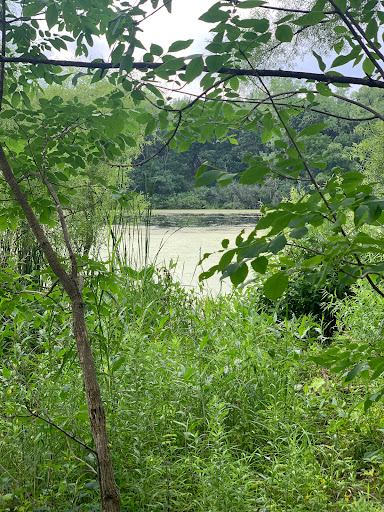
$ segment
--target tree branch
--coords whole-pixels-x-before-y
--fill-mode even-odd
[[[9,186],[21,208],[36,239],[43,251],[48,261],[48,262],[55,274],[60,280],[64,288],[69,295],[72,296],[77,293],[74,282],[70,278],[65,269],[60,262],[50,242],[47,237],[29,203],[27,198],[19,185],[9,164],[1,144],[0,142],[0,166],[5,180]]]
[[[281,70],[257,69],[257,70],[238,68],[229,68],[223,67],[216,72],[221,75],[240,76],[251,76],[291,78],[296,78],[302,80],[311,80],[331,84],[335,83],[348,84],[363,85],[375,88],[384,88],[384,82],[368,78],[364,78],[317,73],[292,71],[290,70]],[[39,58],[15,57],[5,57],[0,56],[0,62],[21,63],[35,65],[39,64],[46,65],[52,65],[64,67],[75,67],[91,69],[101,69],[105,70],[112,69],[120,69],[120,63],[92,62],[76,61]],[[162,63],[135,62],[132,68],[142,71],[155,70],[164,64]],[[182,66],[178,71],[185,71],[186,66]],[[204,67],[203,72],[210,73],[209,69]]]
[[[373,64],[374,66],[379,72],[384,79],[384,72],[383,68],[379,65],[377,61],[372,55],[369,49],[364,42],[362,38],[356,31],[353,25],[339,7],[334,0],[329,0],[329,1],[335,9],[336,11],[347,26],[351,33],[356,39],[368,58]]]
[[[43,171],[41,174],[41,179],[55,203],[59,218],[63,234],[64,239],[68,252],[71,263],[72,269],[72,274],[71,272],[72,279],[77,279],[78,275],[78,270],[77,259],[73,249],[68,230],[66,222],[64,213],[59,199],[56,192],[50,182],[46,179],[45,174],[45,148],[44,146],[43,155]]]
[[[6,56],[6,0],[1,0],[1,10],[2,8],[1,17],[1,35],[2,39],[1,46],[1,57],[4,59]],[[5,62],[2,60],[0,64],[0,110],[1,112],[4,91],[5,73]]]
[[[345,15],[351,22],[363,37],[372,50],[378,55],[383,62],[384,62],[384,56],[378,47],[367,37],[366,33],[359,24],[354,18],[347,10],[345,14]]]
[[[168,146],[171,141],[175,136],[180,126],[182,119],[182,111],[178,111],[179,117],[176,126],[168,140],[163,144],[161,148],[149,157],[137,163],[133,164],[112,164],[107,161],[106,154],[102,146],[99,142],[101,148],[104,155],[104,163],[110,167],[129,168],[139,167],[144,165],[152,160],[162,152]]]
[[[49,418],[48,417],[46,418],[32,411],[29,407],[30,406],[25,405],[26,409],[30,412],[30,415],[39,419],[54,427],[56,429],[63,433],[64,435],[85,448],[89,451],[93,453],[97,456],[97,452],[81,440],[76,437],[63,429]]]

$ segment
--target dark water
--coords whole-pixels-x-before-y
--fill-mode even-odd
[[[189,210],[183,211],[164,211],[154,212],[150,219],[151,226],[163,228],[200,227],[231,226],[254,226],[260,217],[259,212],[252,210],[248,212],[242,211],[230,211],[225,212],[215,211],[211,211],[204,212]]]

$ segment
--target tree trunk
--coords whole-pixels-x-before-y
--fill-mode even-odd
[[[29,203],[27,198],[16,179],[0,143],[0,166],[5,180],[8,184],[21,208],[36,239],[44,253],[50,266],[70,298],[72,310],[74,336],[76,341],[79,360],[82,371],[86,394],[88,407],[89,420],[98,458],[98,471],[102,508],[103,512],[121,512],[119,492],[115,481],[107,434],[105,412],[102,401],[95,368],[94,360],[88,336],[85,319],[82,292],[77,280],[77,276],[71,277],[61,263]]]
[[[113,469],[106,427],[106,421],[105,412],[101,397],[95,369],[94,359],[92,354],[86,326],[84,311],[84,306],[81,293],[76,297],[70,297],[72,309],[74,337],[76,341],[78,354],[84,381],[87,400],[89,420],[98,457],[98,469],[101,499],[102,505],[102,510],[106,512],[120,512],[120,501],[119,492],[114,477]]]

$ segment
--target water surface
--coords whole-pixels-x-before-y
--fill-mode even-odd
[[[200,284],[198,277],[204,271],[217,264],[222,254],[218,252],[222,247],[221,243],[223,239],[230,239],[230,247],[243,228],[246,236],[252,230],[260,215],[257,210],[158,210],[153,212],[150,222],[150,226],[144,224],[135,228],[126,228],[122,233],[121,246],[126,248],[129,255],[131,266],[142,267],[147,259],[147,263],[154,263],[158,268],[163,265],[168,267],[171,261],[177,265],[173,270],[174,277],[185,287],[197,290],[202,286],[202,291],[213,292],[229,292],[232,286],[229,279],[221,281],[217,274]],[[205,253],[214,253],[200,265],[199,261]]]

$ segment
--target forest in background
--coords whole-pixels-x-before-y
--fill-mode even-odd
[[[262,204],[275,204],[290,196],[291,189],[297,186],[288,177],[260,179],[260,184],[244,186],[235,181],[225,188],[214,184],[203,188],[195,189],[195,176],[197,169],[206,161],[229,172],[240,172],[245,170],[247,166],[243,159],[247,153],[259,154],[266,158],[273,157],[277,149],[272,136],[269,141],[262,141],[262,120],[259,130],[242,129],[241,124],[238,129],[226,134],[213,125],[204,125],[200,139],[192,143],[188,149],[183,148],[165,149],[158,157],[142,167],[134,168],[128,175],[134,190],[149,196],[152,207],[160,209],[216,208],[235,209],[259,209]],[[294,117],[292,126],[297,133],[314,123],[326,123],[326,127],[314,142],[309,137],[306,141],[308,155],[311,160],[322,159],[326,160],[326,167],[317,169],[315,173],[319,182],[325,182],[332,174],[334,168],[342,168],[350,171],[367,170],[370,143],[373,151],[377,143],[378,131],[375,120],[360,121],[362,118],[371,119],[356,105],[348,104],[334,96],[328,97],[318,95],[313,105],[309,108],[303,104],[301,113]],[[362,89],[346,93],[350,98],[379,110],[384,107],[384,93],[380,90]],[[300,84],[297,80],[287,79],[272,79],[269,84],[272,94],[300,89]],[[163,137],[161,132],[156,132],[150,144],[143,147],[143,153],[147,158],[154,148],[160,149]],[[234,109],[241,109],[241,100],[234,100],[233,105]],[[301,183],[301,188],[308,189],[308,183]],[[229,136],[223,139],[223,135]]]

